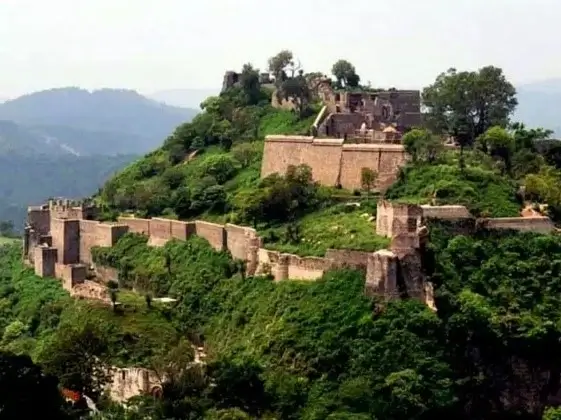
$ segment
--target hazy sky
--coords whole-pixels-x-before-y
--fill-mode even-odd
[[[438,73],[452,66],[461,69],[474,69],[490,63],[502,67],[513,82],[520,83],[561,76],[561,30],[561,0],[281,0],[277,1],[231,0],[0,0],[0,96],[13,96],[36,90],[69,85],[87,88],[112,87],[134,88],[144,93],[173,88],[212,88],[220,86],[224,70],[239,69],[245,61],[264,69],[267,58],[283,48],[291,49],[300,59],[305,69],[329,72],[332,62],[344,57],[353,63],[364,81],[370,80],[375,86],[418,87],[430,83]]]

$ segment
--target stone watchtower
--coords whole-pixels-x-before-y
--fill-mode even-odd
[[[378,203],[377,212],[377,233],[392,239],[390,249],[378,251],[369,257],[365,291],[367,295],[383,295],[386,300],[404,297],[418,298],[432,307],[432,291],[425,279],[422,268],[421,255],[426,229],[422,225],[423,212],[421,207],[416,205],[392,203],[383,200]]]

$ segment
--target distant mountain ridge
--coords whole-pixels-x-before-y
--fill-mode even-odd
[[[0,104],[0,220],[10,220],[18,230],[22,229],[26,206],[33,203],[38,204],[52,196],[84,197],[93,194],[109,176],[140,156],[160,146],[168,135],[179,125],[190,120],[198,110],[169,106],[147,98],[134,91],[117,89],[103,89],[91,92],[77,88],[59,88],[29,94]]]
[[[553,130],[555,138],[561,138],[561,78],[557,78],[521,85],[517,87],[517,95],[519,104],[514,115],[514,120],[523,122],[527,125],[533,127],[541,127]]]
[[[189,121],[198,111],[193,109],[170,106],[147,98],[132,90],[116,89],[102,89],[90,92],[84,89],[72,88],[59,88],[32,93],[0,104],[0,120],[11,121],[22,127],[17,133],[12,129],[11,134],[22,134],[26,140],[32,141],[36,145],[42,142],[41,150],[49,154],[49,148],[54,154],[67,153],[83,155],[94,154],[115,155],[125,153],[143,154],[159,146],[163,141],[179,124]],[[0,131],[3,141],[0,152],[10,139]],[[20,145],[25,147],[17,138],[13,138],[13,149]]]
[[[148,95],[148,97],[156,101],[164,103],[173,106],[192,108],[199,109],[201,103],[210,96],[215,96],[219,94],[221,89],[220,87],[213,89],[172,89],[159,91]]]

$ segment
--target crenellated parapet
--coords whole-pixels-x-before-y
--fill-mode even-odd
[[[50,214],[52,218],[87,220],[94,220],[98,213],[98,209],[92,201],[88,199],[77,200],[63,199],[50,199],[48,205]]]

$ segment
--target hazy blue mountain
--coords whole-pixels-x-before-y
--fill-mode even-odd
[[[159,91],[148,95],[151,99],[173,106],[200,109],[200,103],[210,96],[219,95],[221,87],[213,89],[176,89]]]
[[[550,79],[542,81],[518,86],[517,89],[519,104],[514,116],[514,120],[524,122],[527,126],[548,128],[554,131],[557,138],[561,138],[561,79]]]
[[[0,153],[0,220],[7,220],[12,221],[17,231],[21,232],[24,224],[27,206],[42,203],[50,197],[62,197],[77,198],[87,196],[96,192],[111,175],[139,157],[138,155],[98,156],[78,156],[69,155],[57,156],[47,155],[41,156],[6,153]]]
[[[92,92],[76,88],[62,88],[33,93],[0,104],[0,220],[10,220],[18,230],[22,228],[27,206],[40,203],[52,196],[81,197],[92,194],[115,172],[139,156],[160,146],[167,136],[180,124],[189,120],[196,114],[196,110],[169,106],[144,97],[133,91],[105,89]]]
[[[29,94],[0,104],[0,120],[8,120],[16,123],[50,144],[63,144],[79,154],[100,154],[113,155],[121,153],[145,153],[159,146],[176,126],[191,119],[198,111],[192,109],[170,106],[147,98],[131,90],[104,89],[91,92],[77,88],[58,88]]]

